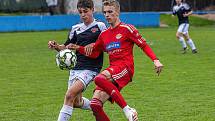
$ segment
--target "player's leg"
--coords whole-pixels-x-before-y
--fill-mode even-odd
[[[70,118],[72,114],[75,102],[75,100],[77,104],[76,106],[80,105],[81,101],[84,101],[82,108],[89,109],[90,109],[90,101],[87,99],[83,97],[81,99],[81,94],[86,88],[90,83],[97,73],[89,70],[72,70],[71,72],[70,70],[70,75],[68,85],[68,89],[65,96],[64,103],[64,104],[60,112],[59,116],[58,121],[68,121]],[[83,79],[84,76],[84,81]]]
[[[183,29],[185,28],[185,24],[181,24],[178,28],[177,32],[176,33],[176,38],[178,39],[182,46],[182,53],[186,53],[187,46],[185,41],[183,37]]]
[[[83,83],[79,80],[76,80],[71,87],[67,90],[64,101],[64,104],[59,114],[58,121],[69,121],[70,117],[71,118],[73,110],[74,101],[77,95],[81,93],[84,88],[84,87]]]
[[[103,89],[107,94],[111,96],[111,99],[112,97],[114,101],[122,108],[124,108],[127,104],[123,97],[120,93],[115,85],[111,82],[111,78],[112,78],[110,73],[108,72],[110,71],[105,70],[104,71],[97,75],[94,79],[95,84]]]
[[[99,90],[95,90],[93,97],[90,104],[91,108],[93,112],[94,117],[95,115],[96,121],[110,121],[110,120],[106,114],[103,109],[103,105],[110,97],[106,92]]]
[[[116,86],[112,83],[113,79],[111,74],[108,70],[104,70],[103,72],[99,74],[94,78],[95,84],[101,88],[109,95],[110,95],[111,98],[123,109],[124,113],[129,120],[130,121],[136,121],[138,120],[137,115],[137,113],[135,109],[129,107],[121,94]]]
[[[91,110],[90,105],[90,100],[84,97],[82,97],[82,93],[81,93],[77,95],[74,101],[74,106],[73,104],[74,108],[80,108],[86,110]]]
[[[183,35],[187,42],[190,47],[191,47],[192,51],[194,54],[197,53],[197,50],[195,45],[192,39],[190,38],[188,30],[189,30],[189,24],[186,24],[186,26],[183,32]]]

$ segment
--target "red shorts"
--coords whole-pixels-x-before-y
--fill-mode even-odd
[[[109,71],[113,80],[112,83],[116,86],[119,91],[129,83],[132,79],[132,77],[129,72],[126,66],[109,66],[109,67],[105,69],[105,70]],[[103,89],[97,86],[96,86],[95,90],[103,90]],[[113,102],[112,99],[111,102]]]

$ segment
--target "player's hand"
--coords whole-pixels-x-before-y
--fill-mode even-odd
[[[77,50],[81,47],[79,45],[73,44],[71,43],[66,46],[67,49]]]
[[[50,40],[49,42],[48,40],[48,48],[51,49],[55,49],[57,47],[58,43],[54,40]]]
[[[159,76],[162,70],[163,66],[160,62],[159,60],[154,60],[155,70],[158,75]]]
[[[84,48],[86,56],[88,56],[92,54],[93,48],[95,44],[96,43],[92,43],[87,45],[84,47]]]

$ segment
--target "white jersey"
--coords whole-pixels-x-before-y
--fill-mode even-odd
[[[58,0],[46,0],[47,5],[50,6],[57,6],[58,2]]]

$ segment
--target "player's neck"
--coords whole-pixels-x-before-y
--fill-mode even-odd
[[[94,18],[93,18],[91,19],[88,21],[87,21],[83,23],[87,26],[91,24],[92,22],[93,24]]]
[[[115,22],[111,24],[110,23],[111,28],[115,28],[116,27],[121,23],[120,19],[117,19],[116,22]]]
[[[177,5],[179,6],[183,3],[179,3]]]

